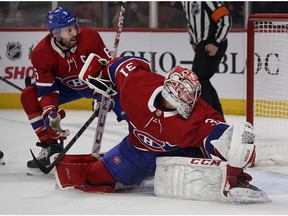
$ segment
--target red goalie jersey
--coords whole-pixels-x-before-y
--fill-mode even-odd
[[[160,95],[163,87],[164,77],[156,73],[151,72],[150,67],[146,59],[137,57],[122,57],[114,60],[110,62],[103,72],[104,77],[110,80],[115,85],[117,90],[120,95],[120,105],[127,115],[129,124],[129,140],[136,148],[143,151],[164,152],[172,150],[178,147],[201,147],[204,139],[208,136],[216,124],[220,122],[225,122],[222,116],[201,99],[199,98],[195,105],[190,119],[185,119],[178,114],[177,110],[164,110],[161,106]]]

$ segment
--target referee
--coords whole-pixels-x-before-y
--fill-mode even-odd
[[[188,30],[190,37],[190,42],[195,53],[193,63],[192,70],[197,74],[202,87],[201,97],[223,116],[223,111],[216,91],[209,80],[215,73],[219,71],[219,64],[227,49],[227,36],[232,24],[232,20],[229,11],[222,1],[200,1],[202,2],[194,1],[183,1],[182,3],[188,23]]]

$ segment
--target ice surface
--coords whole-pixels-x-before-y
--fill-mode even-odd
[[[272,202],[263,204],[248,204],[244,205],[228,204],[187,200],[180,200],[155,197],[153,191],[153,181],[147,182],[143,187],[127,192],[108,194],[104,194],[86,193],[78,190],[70,189],[64,191],[55,189],[55,180],[53,174],[33,176],[27,176],[26,162],[31,159],[30,147],[37,156],[40,149],[34,145],[37,139],[31,127],[25,114],[22,110],[0,110],[0,150],[4,152],[5,156],[6,165],[0,165],[0,215],[7,214],[28,214],[30,215],[35,214],[40,215],[44,214],[89,215],[120,214],[124,215],[137,214],[177,215],[186,214],[194,215],[197,214],[219,214],[223,215],[244,214],[287,214],[288,209],[287,205],[288,201],[288,170],[287,166],[252,168],[247,171],[253,176],[253,183],[261,189],[267,192]],[[113,113],[109,113],[106,124],[101,151],[105,152],[119,142],[127,133],[126,123],[117,123]],[[91,111],[74,111],[68,110],[66,117],[62,122],[63,129],[69,129],[71,134],[66,144],[86,121],[92,113]],[[69,154],[90,153],[92,146],[96,124],[95,120],[91,126],[87,129],[68,152]],[[244,116],[226,116],[228,122],[244,121]]]

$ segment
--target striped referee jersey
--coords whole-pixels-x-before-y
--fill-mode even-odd
[[[197,44],[203,41],[207,41],[207,43],[212,43],[218,46],[223,41],[225,41],[232,24],[232,20],[229,11],[222,1],[182,1],[183,8],[186,14],[186,18],[188,22],[187,26],[190,37],[190,44]]]

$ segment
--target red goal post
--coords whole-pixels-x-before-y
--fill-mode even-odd
[[[269,58],[272,54],[275,57],[279,57],[279,53],[274,53],[267,49],[267,47],[265,48],[269,53],[265,56],[264,63],[259,55],[255,50],[255,46],[257,38],[256,33],[260,35],[266,33],[267,35],[271,34],[271,37],[267,37],[266,44],[261,45],[267,45],[267,43],[276,42],[279,44],[278,38],[273,36],[276,34],[283,34],[288,35],[288,14],[254,14],[249,17],[248,21],[247,38],[247,105],[246,109],[247,115],[247,121],[254,124],[254,120],[253,116],[254,112],[254,78],[255,72],[258,73],[261,66],[263,66],[263,62],[267,73],[269,73],[272,75],[277,75],[279,72],[279,70],[271,71],[268,67],[269,62]],[[277,24],[273,26],[273,22]],[[256,63],[257,68],[254,68]],[[276,40],[271,41],[272,38]],[[285,46],[285,44],[282,45]]]
[[[267,160],[272,161],[272,163],[284,163],[288,162],[288,14],[253,14],[248,18],[247,39],[247,87],[246,91],[247,97],[246,111],[247,121],[253,124],[255,129],[256,161]],[[279,162],[279,157],[285,161]]]

